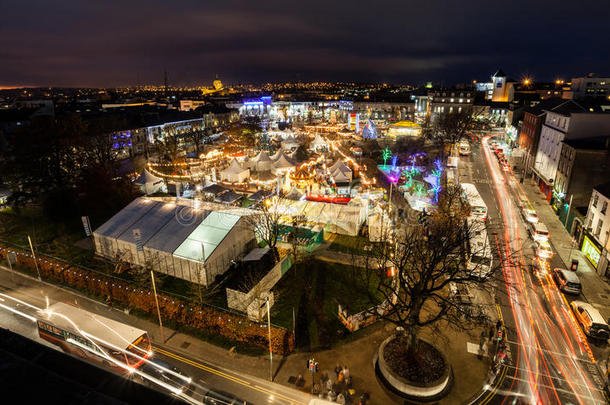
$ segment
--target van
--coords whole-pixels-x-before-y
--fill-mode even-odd
[[[558,268],[553,269],[553,277],[558,287],[562,292],[576,295],[580,294],[582,289],[580,281],[577,275],[573,272],[564,269]]]
[[[543,223],[539,222],[530,222],[530,225],[528,229],[530,234],[535,241],[547,241],[549,237],[549,232],[547,228]]]

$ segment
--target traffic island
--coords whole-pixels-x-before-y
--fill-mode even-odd
[[[422,402],[436,401],[444,397],[450,392],[453,382],[452,368],[444,355],[431,344],[420,339],[418,345],[418,351],[409,354],[406,349],[407,345],[404,336],[391,336],[382,342],[375,356],[375,368],[377,375],[383,384],[393,392],[400,396],[413,401]]]

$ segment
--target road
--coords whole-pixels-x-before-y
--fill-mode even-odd
[[[302,392],[229,369],[230,365],[219,366],[199,358],[194,353],[180,352],[153,341],[153,357],[170,364],[192,379],[191,389],[187,391],[187,396],[182,398],[188,402],[200,404],[204,394],[209,390],[228,392],[252,404],[276,404],[281,405],[310,403],[312,397]],[[130,316],[92,300],[87,299],[72,291],[47,284],[19,274],[12,273],[0,265],[0,326],[58,350],[58,347],[39,338],[36,324],[33,320],[19,314],[19,312],[36,319],[37,311],[31,305],[38,308],[46,308],[46,296],[50,303],[61,301],[66,302],[77,302],[79,306],[93,313],[122,322],[128,323]],[[164,390],[164,388],[149,382],[156,389]]]
[[[575,404],[606,404],[602,381],[596,368],[590,346],[576,323],[567,300],[559,291],[549,275],[539,275],[531,270],[535,254],[532,242],[529,238],[515,198],[520,192],[520,186],[511,174],[502,170],[488,144],[490,136],[483,138],[480,149],[473,148],[472,162],[465,166],[487,205],[490,221],[492,244],[496,243],[501,259],[501,277],[498,283],[498,292],[504,290],[503,294],[497,294],[499,314],[507,329],[508,349],[510,364],[502,368],[494,382],[483,390],[472,403],[485,404],[523,403],[542,404],[570,403]]]

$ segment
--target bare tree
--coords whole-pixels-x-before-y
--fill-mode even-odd
[[[257,213],[245,217],[246,223],[253,228],[257,239],[264,242],[271,250],[275,260],[279,260],[279,254],[277,248],[277,244],[280,234],[280,229],[279,222],[282,215],[282,200],[276,197],[274,197],[264,201],[261,205]]]
[[[166,157],[170,162],[174,162],[177,159],[181,144],[182,139],[182,135],[175,133],[167,133],[162,136],[155,136],[154,142],[154,146],[158,154],[158,158]]]
[[[203,129],[190,131],[183,136],[194,144],[197,157],[199,156],[202,150],[203,141],[210,136],[211,132],[211,128],[207,128]]]
[[[451,148],[461,140],[466,137],[467,133],[478,128],[478,121],[477,117],[481,114],[482,108],[465,107],[460,111],[439,114],[436,120],[432,120],[428,119],[423,126],[423,136],[437,145],[444,155],[446,147]]]
[[[484,225],[479,222],[466,220],[468,207],[457,187],[442,193],[436,210],[421,224],[417,221],[390,230],[384,243],[376,244],[366,258],[367,271],[354,272],[357,285],[373,304],[375,315],[403,328],[409,338],[407,342],[407,350],[413,354],[416,350],[420,330],[426,326],[438,331],[439,325],[450,323],[464,329],[487,321],[483,307],[462,300],[456,292],[473,285],[485,289],[491,284],[486,282],[492,277],[498,266],[485,267],[485,263],[469,260],[474,256],[483,254],[482,249],[493,250],[490,246],[471,246],[470,239]]]

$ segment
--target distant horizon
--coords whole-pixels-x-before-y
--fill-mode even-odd
[[[311,84],[315,83],[344,84],[353,83],[356,85],[381,85],[386,84],[390,86],[411,86],[415,87],[424,86],[429,82],[448,87],[452,87],[458,85],[474,84],[472,80],[476,80],[479,83],[491,82],[491,76],[495,71],[489,74],[489,79],[485,80],[473,79],[448,83],[443,85],[443,80],[431,80],[417,83],[401,82],[366,81],[346,80],[307,80],[295,81],[291,80],[281,81],[265,81],[259,82],[251,81],[247,82],[245,81],[236,83],[227,81],[223,81],[221,77],[219,78],[225,87],[236,86],[259,86],[269,84],[273,85],[282,84]],[[82,89],[115,89],[145,87],[163,87],[164,83],[145,83],[143,84],[137,84],[105,86],[75,85],[0,85],[0,91],[5,90],[28,89],[53,89],[59,88]],[[526,77],[532,80],[532,85],[539,83],[553,83],[558,79],[568,81],[578,77],[585,77],[594,72],[588,72],[579,76],[571,75],[556,76],[551,79],[541,80],[536,80],[535,76],[529,76],[523,75],[519,76],[519,80],[508,75],[508,79],[514,80],[514,82],[520,82]],[[195,89],[199,87],[212,87],[212,82],[214,79],[208,83],[196,84],[176,84],[168,83],[168,88],[186,88]],[[608,74],[596,73],[599,77],[610,77],[610,71]]]

